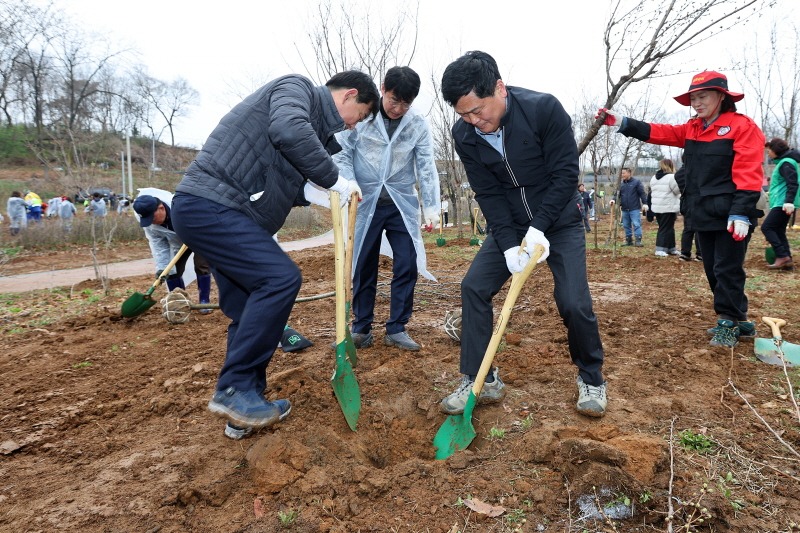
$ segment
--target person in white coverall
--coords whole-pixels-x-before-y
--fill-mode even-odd
[[[393,67],[386,73],[381,88],[380,116],[360,123],[352,130],[339,133],[336,138],[343,149],[333,157],[343,177],[357,182],[363,193],[363,200],[359,205],[354,236],[353,313],[352,336],[356,347],[363,348],[373,345],[372,326],[377,285],[380,247],[383,231],[392,249],[393,259],[390,312],[383,344],[417,352],[421,347],[404,330],[412,314],[414,293],[418,272],[432,279],[426,268],[426,256],[420,229],[420,203],[416,186],[418,182],[422,199],[423,223],[438,226],[440,206],[440,184],[434,158],[432,135],[425,117],[409,107],[419,93],[420,77],[410,67]]]

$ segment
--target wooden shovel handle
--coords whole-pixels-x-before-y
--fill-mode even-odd
[[[540,245],[536,245],[532,256],[526,265],[522,272],[512,274],[511,284],[500,314],[474,383],[472,390],[477,399],[482,389],[485,379],[488,374],[510,317],[511,311],[523,286],[528,278],[536,267],[539,259],[544,252],[544,248]],[[526,242],[524,239],[520,247],[521,252],[526,248]]]
[[[359,198],[357,192],[353,192],[348,205],[348,231],[346,240],[344,268],[345,282],[345,302],[352,302],[352,280],[354,245],[354,236]]]
[[[778,318],[773,318],[764,316],[762,319],[763,322],[771,327],[772,333],[773,338],[780,339],[782,338],[780,328],[786,325],[786,320]]]
[[[154,289],[160,285],[163,281],[169,275],[169,271],[173,268],[183,255],[188,249],[188,245],[184,244],[181,247],[172,259],[162,271],[153,284],[151,289]]]
[[[330,198],[333,230],[334,236],[335,268],[335,311],[336,333],[336,341],[337,345],[345,340],[346,323],[345,295],[345,246],[343,233],[342,214],[340,203],[340,196],[338,192],[330,190]]]

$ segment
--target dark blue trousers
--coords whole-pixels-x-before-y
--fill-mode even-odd
[[[217,391],[232,386],[239,390],[255,390],[261,393],[266,386],[266,368],[281,338],[301,285],[301,271],[266,231],[245,214],[209,200],[179,192],[173,197],[172,214],[175,231],[184,243],[207,260],[218,287],[220,309],[231,321],[228,327],[227,354],[218,380]]]
[[[554,277],[554,298],[560,315],[567,329],[569,349],[572,361],[577,367],[584,382],[596,386],[603,384],[602,369],[604,354],[587,280],[584,231],[581,216],[576,208],[573,221],[545,234],[550,243],[550,255],[546,261]],[[477,374],[493,331],[493,298],[511,276],[503,254],[490,232],[479,250],[461,284],[462,308],[462,326],[460,372],[467,375]],[[527,228],[520,228],[518,234],[521,243]],[[535,276],[530,276],[527,285],[535,284]]]
[[[372,328],[377,287],[379,264],[379,255],[382,233],[386,231],[387,239],[393,251],[393,278],[391,284],[390,316],[385,328],[388,335],[404,331],[413,311],[414,291],[418,274],[416,263],[416,253],[413,242],[403,221],[401,213],[393,203],[389,205],[377,206],[367,230],[356,264],[353,280],[353,305],[354,321],[352,327],[353,333],[368,333]]]

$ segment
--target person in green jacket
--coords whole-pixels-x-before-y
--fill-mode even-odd
[[[800,206],[798,194],[798,161],[800,161],[800,152],[790,148],[786,141],[780,138],[772,138],[766,145],[769,157],[775,161],[775,167],[770,180],[769,191],[769,210],[760,230],[775,251],[776,261],[766,268],[773,270],[794,270],[790,246],[786,233],[787,224],[796,207]]]

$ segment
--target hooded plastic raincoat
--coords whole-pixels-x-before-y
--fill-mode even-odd
[[[353,265],[357,263],[367,229],[373,217],[381,190],[384,186],[402,215],[406,227],[416,250],[418,271],[428,279],[435,280],[434,276],[427,271],[425,251],[420,229],[421,217],[417,186],[418,181],[424,210],[429,213],[435,211],[437,220],[440,207],[440,184],[434,158],[432,135],[426,119],[412,108],[403,117],[391,140],[380,116],[372,120],[360,122],[354,129],[337,133],[337,140],[343,149],[333,157],[341,175],[350,180],[356,179],[362,191],[363,199],[359,206],[355,228]]]

